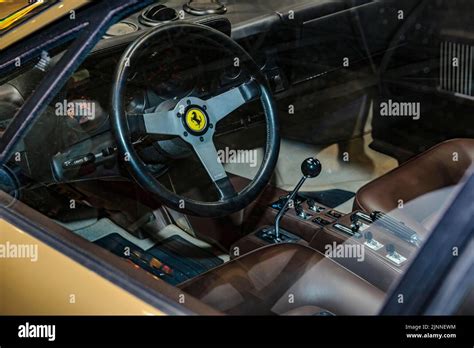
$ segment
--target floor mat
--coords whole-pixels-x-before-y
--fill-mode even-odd
[[[125,258],[168,283],[175,285],[194,277],[210,269],[218,266],[222,264],[223,260],[211,253],[198,247],[179,236],[172,236],[162,241],[146,251],[138,247],[118,234],[114,233],[95,241],[96,244],[108,250],[121,257]]]
[[[335,208],[341,205],[350,200],[355,196],[354,192],[338,189],[330,189],[330,190],[311,192],[301,192],[300,195],[306,198],[312,199],[319,203],[331,208]]]

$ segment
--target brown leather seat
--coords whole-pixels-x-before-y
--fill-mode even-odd
[[[474,139],[454,139],[439,144],[405,163],[392,171],[361,188],[356,195],[354,205],[354,210],[362,210],[370,213],[374,211],[391,212],[399,206],[400,199],[405,204],[431,192],[437,191],[458,184],[468,168],[474,163]],[[428,216],[410,216],[423,224],[425,219],[431,218]],[[446,192],[441,197],[447,197]],[[440,201],[438,207],[443,206]]]
[[[384,293],[364,280],[315,250],[296,244],[280,244],[262,248],[238,258],[180,285],[181,289],[216,309],[228,314],[237,315],[266,315],[270,314],[293,315],[367,315],[376,314],[382,305]]]

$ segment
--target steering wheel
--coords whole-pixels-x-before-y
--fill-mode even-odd
[[[280,144],[279,128],[276,108],[269,87],[259,68],[245,50],[225,34],[204,25],[179,23],[173,23],[151,30],[131,44],[122,56],[115,73],[112,94],[112,112],[111,121],[121,159],[136,182],[145,190],[155,195],[166,205],[175,210],[188,214],[205,217],[222,217],[243,209],[258,197],[270,180],[278,159]],[[131,140],[131,131],[124,108],[124,92],[127,80],[130,74],[130,67],[139,63],[137,58],[142,50],[150,46],[152,42],[165,38],[172,40],[191,36],[197,37],[201,40],[214,43],[244,62],[250,79],[244,83],[230,88],[225,92],[206,99],[191,96],[180,99],[172,110],[163,110],[131,116],[140,133],[151,135],[163,135],[179,137],[191,146],[217,189],[219,200],[214,202],[198,201],[181,196],[169,190],[159,182],[138,155]],[[259,98],[264,111],[266,124],[266,140],[265,151],[261,166],[254,178],[242,191],[236,192],[220,160],[213,140],[217,123],[242,106]]]

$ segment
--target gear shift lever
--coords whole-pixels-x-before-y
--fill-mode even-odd
[[[286,212],[286,210],[290,202],[293,201],[296,195],[304,183],[308,178],[314,178],[318,176],[321,172],[322,166],[318,159],[314,158],[307,158],[301,165],[301,169],[303,176],[288,197],[288,198],[283,206],[280,210],[276,217],[274,230],[275,232],[275,241],[280,243],[280,234],[279,227],[280,221]]]

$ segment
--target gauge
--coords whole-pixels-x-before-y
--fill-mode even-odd
[[[233,82],[239,78],[241,76],[242,72],[241,68],[237,67],[232,64],[226,66],[223,73],[222,74],[221,79],[221,83],[225,84]]]
[[[164,5],[160,4],[158,5],[154,5],[142,12],[139,18],[140,23],[147,26],[155,26],[176,20],[179,18],[177,11]]]

